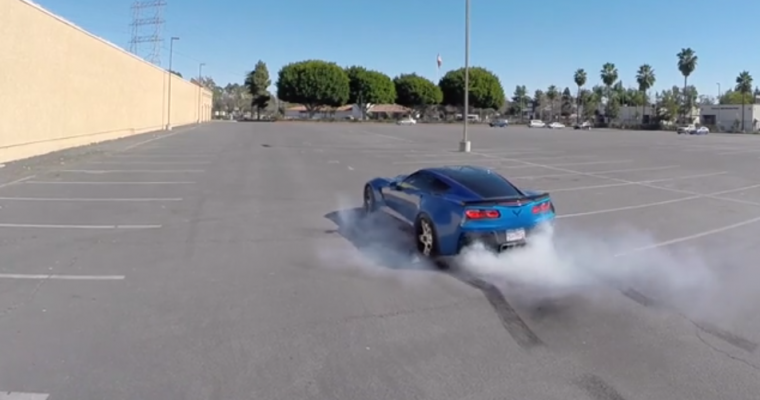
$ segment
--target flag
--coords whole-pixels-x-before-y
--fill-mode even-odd
[[[437,56],[437,64],[438,68],[440,68],[442,64],[442,59],[439,53]]]

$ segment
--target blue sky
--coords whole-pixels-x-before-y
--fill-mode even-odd
[[[573,87],[572,74],[578,68],[585,68],[593,85],[599,82],[599,71],[604,62],[615,62],[625,86],[634,86],[636,69],[643,63],[652,64],[657,76],[656,90],[683,83],[676,66],[676,54],[682,47],[693,47],[699,58],[699,66],[690,79],[702,94],[717,95],[719,81],[723,91],[733,86],[735,78],[743,69],[760,75],[760,45],[758,31],[750,16],[760,15],[760,0],[691,1],[681,0],[545,1],[471,0],[471,65],[487,67],[499,76],[509,97],[517,84],[525,84],[530,92],[553,85]],[[325,59],[344,66],[358,64],[395,76],[400,73],[414,72],[436,80],[436,56],[439,52],[443,60],[441,73],[464,65],[464,0],[218,0],[168,0],[165,15],[164,37],[179,36],[181,40],[175,43],[174,69],[186,76],[196,76],[199,62],[205,62],[204,75],[210,75],[220,84],[242,81],[244,74],[260,59],[267,63],[274,82],[281,65],[305,59]],[[131,0],[36,0],[41,6],[126,49],[130,38]],[[168,40],[162,59],[164,67],[168,65]],[[747,22],[735,22],[747,15]]]

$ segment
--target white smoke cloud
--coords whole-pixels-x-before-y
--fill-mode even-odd
[[[510,299],[533,305],[575,296],[604,300],[596,295],[614,287],[622,292],[632,289],[650,298],[658,305],[675,311],[695,320],[728,323],[735,321],[760,300],[760,292],[752,282],[758,282],[760,272],[742,266],[743,261],[726,257],[728,252],[713,248],[699,250],[687,247],[656,247],[656,240],[650,235],[639,230],[618,228],[602,232],[550,229],[532,238],[530,246],[501,253],[493,252],[477,244],[466,249],[454,260],[452,272],[463,276],[473,276],[497,286]],[[417,257],[411,233],[402,231],[392,219],[379,213],[365,217],[353,202],[341,201],[338,210],[329,217],[338,226],[337,232],[351,243],[316,248],[318,260],[325,266],[415,285],[425,284],[433,275],[430,271],[438,269],[432,262]]]

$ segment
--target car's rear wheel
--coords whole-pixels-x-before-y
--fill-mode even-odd
[[[415,241],[418,252],[425,257],[432,258],[437,257],[437,246],[435,229],[431,220],[427,217],[423,215],[419,215],[415,223]]]
[[[365,215],[370,214],[375,211],[375,198],[374,193],[370,185],[366,185],[364,189],[363,202],[363,210]]]

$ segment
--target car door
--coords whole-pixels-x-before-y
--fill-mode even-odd
[[[416,218],[420,210],[421,199],[425,196],[431,194],[436,179],[433,175],[426,172],[420,172],[408,178],[401,183],[402,190],[398,197],[399,205],[399,213],[408,221],[413,222]]]
[[[414,183],[419,177],[420,172],[418,172],[410,175],[401,181],[390,185],[382,189],[385,206],[385,211],[393,217],[412,223],[409,220],[405,211],[407,207],[407,188],[413,187]]]

